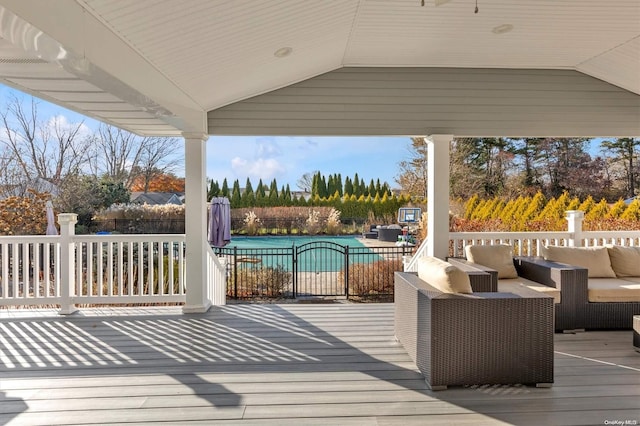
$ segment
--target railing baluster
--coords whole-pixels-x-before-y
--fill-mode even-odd
[[[44,276],[43,269],[44,271],[44,258],[42,257],[43,253],[41,253],[40,248],[42,244],[38,243],[33,243],[33,265],[34,263],[33,272],[33,289],[34,297],[38,298],[41,296],[40,285],[40,278],[41,272]]]
[[[3,243],[1,244],[2,262],[2,297],[8,297],[9,289],[8,290],[9,282],[9,273],[10,265],[8,251],[8,244]]]
[[[165,292],[164,287],[164,256],[163,243],[158,241],[157,246],[158,244],[157,273],[158,289],[158,293],[162,295],[164,294],[168,294],[168,291]],[[203,285],[207,285],[204,282]]]
[[[144,242],[138,242],[138,272],[138,295],[142,296],[145,292],[144,287]]]
[[[113,271],[114,267],[113,262],[113,243],[109,241],[106,242],[107,248],[107,260],[106,264],[107,270],[107,295],[110,296],[114,295],[114,290]]]
[[[118,290],[117,294],[120,296],[124,296],[124,261],[123,257],[124,255],[123,251],[124,243],[120,240],[117,244],[117,286]]]
[[[19,280],[20,270],[19,247],[19,243],[12,243],[12,276],[13,292],[12,294],[13,298],[17,298],[19,294]]]
[[[133,296],[134,284],[134,242],[130,241],[127,244],[128,249],[127,252],[128,257],[127,262],[128,269],[127,280],[127,289],[128,289],[127,293],[129,296]]]

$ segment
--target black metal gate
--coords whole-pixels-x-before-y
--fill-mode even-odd
[[[347,288],[349,268],[349,247],[332,242],[324,241],[305,243],[295,248],[294,254],[293,297],[318,296],[348,296]]]
[[[402,271],[402,256],[410,254],[412,249],[408,247],[378,247],[348,246],[329,241],[315,241],[298,246],[294,245],[286,248],[239,248],[235,247],[215,248],[217,255],[227,257],[227,297],[237,299],[264,299],[322,297],[339,297],[382,300],[393,296],[393,271]]]

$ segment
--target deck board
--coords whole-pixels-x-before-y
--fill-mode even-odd
[[[5,311],[0,315],[0,424],[32,425],[43,424],[153,424],[158,422],[203,424],[282,425],[420,425],[443,424],[479,425],[604,424],[605,420],[640,421],[640,354],[632,349],[632,331],[603,331],[555,335],[555,384],[550,390],[521,386],[483,386],[455,387],[439,392],[430,391],[406,352],[393,337],[393,304],[346,304],[328,305],[290,304],[278,305],[232,305],[216,307],[205,314],[182,315],[179,308],[88,309],[69,317],[56,316],[54,311],[21,312]]]

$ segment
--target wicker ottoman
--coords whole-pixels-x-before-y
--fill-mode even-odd
[[[640,315],[636,315],[634,316],[633,317],[633,344],[636,350],[636,351],[640,352]]]

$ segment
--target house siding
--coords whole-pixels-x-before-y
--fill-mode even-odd
[[[343,68],[208,112],[208,128],[211,135],[256,135],[383,136],[445,134],[460,136],[566,137],[621,136],[640,136],[640,95],[636,94],[576,71],[565,70],[417,68],[351,68]]]

